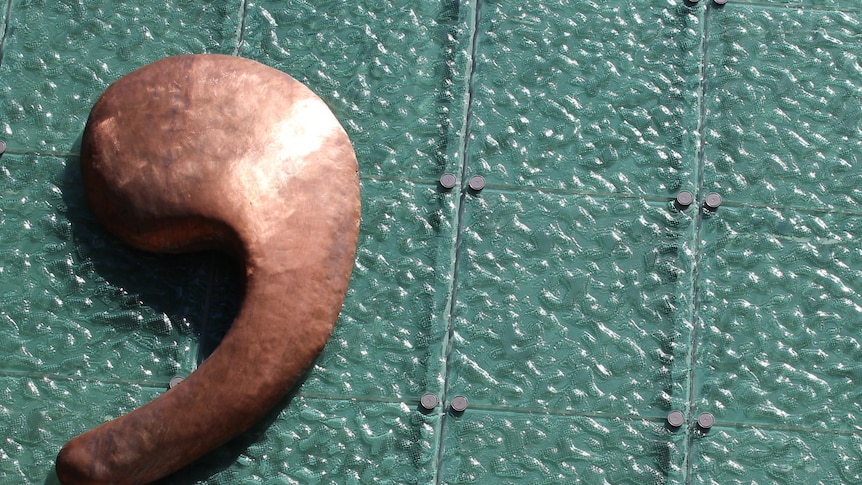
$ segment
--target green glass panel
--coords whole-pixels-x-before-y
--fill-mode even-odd
[[[404,182],[379,182],[366,180],[362,182],[363,214],[358,252],[350,289],[333,335],[303,387],[304,392],[373,397],[417,398],[425,392],[441,393],[444,376],[444,339],[447,329],[453,265],[454,227],[457,193],[440,191],[437,186]]]
[[[824,7],[834,9],[839,9],[849,11],[858,11],[862,10],[862,5],[856,0],[735,0],[730,4],[755,4],[761,7],[765,5],[773,4],[777,6],[790,7]]]
[[[470,37],[467,22],[470,9],[458,2],[437,0],[418,2],[406,0],[390,1],[330,2],[324,5],[311,1],[286,2],[266,0],[249,4],[241,55],[269,64],[296,77],[328,102],[347,130],[356,150],[362,176],[438,179],[444,171],[460,173],[463,123],[467,89],[467,48]]]
[[[7,21],[8,9],[9,3],[0,4],[0,40],[2,40],[6,33],[7,25]]]
[[[0,167],[0,483],[54,483],[53,460],[65,440],[161,395],[173,375],[186,375],[217,345],[237,311],[240,281],[227,258],[214,254],[163,256],[138,253],[115,241],[98,226],[84,201],[75,152],[89,109],[109,83],[141,65],[168,55],[195,52],[238,54],[267,63],[304,81],[330,104],[353,140],[362,170],[363,220],[354,276],[334,335],[300,387],[255,428],[164,483],[761,483],[862,483],[860,405],[860,202],[862,5],[856,0],[735,0],[722,7],[712,1],[608,2],[449,0],[384,2],[185,0],[149,5],[84,0],[0,0],[0,138],[9,144]],[[696,194],[695,206],[682,213],[669,202],[683,188]],[[722,194],[725,204],[712,214],[696,208],[710,190]],[[692,424],[703,410],[715,414],[717,425],[706,433]],[[487,178],[484,192],[462,191],[463,182],[476,173]],[[686,424],[672,431],[664,422],[670,409],[683,410]],[[421,413],[419,397],[429,391],[446,402]],[[445,171],[461,184],[448,193],[435,183]],[[464,414],[449,411],[456,394],[470,399]]]
[[[77,380],[51,379],[46,377],[0,376],[0,482],[11,484],[57,484],[53,469],[53,462],[62,445],[71,438],[89,429],[132,410],[160,395],[165,389],[145,387],[130,384]]]
[[[694,440],[693,451],[692,483],[716,485],[819,484],[849,484],[862,482],[862,438],[858,435],[823,432],[812,432],[754,427],[728,428],[715,426],[707,433]]]
[[[365,483],[376,480],[387,480],[397,483],[427,483],[433,476],[437,451],[431,446],[439,431],[440,416],[424,414],[404,403],[366,402],[295,397],[282,409],[278,409],[260,424],[230,443],[218,449],[196,464],[161,482],[166,484],[243,483]],[[132,410],[160,395],[164,390],[125,384],[42,378],[8,377],[0,377],[0,430],[4,439],[0,446],[0,478],[5,483],[57,483],[52,464],[61,446],[71,438],[95,426]]]
[[[230,318],[230,314],[208,315],[208,311],[217,309],[213,267],[223,267],[210,255],[164,257],[134,251],[115,240],[101,229],[84,201],[76,158],[5,154],[0,163],[0,297],[0,349],[4,356],[0,370],[164,384],[174,375],[191,373],[199,356],[194,335]]]
[[[216,483],[354,484],[381,483],[418,484],[433,483],[437,456],[435,442],[439,439],[440,415],[420,413],[413,404],[351,400],[335,400],[296,396],[284,408],[233,442],[217,450],[189,468],[164,481],[165,485],[178,485]]]
[[[632,6],[632,2],[616,0],[603,2],[485,2],[481,9],[469,146],[469,171],[483,174],[489,183],[576,190],[581,192],[665,195],[696,186],[697,144],[703,23],[701,10],[676,1]]]
[[[597,198],[526,191],[499,192],[487,189],[467,202],[462,240],[449,393],[465,394],[474,404],[664,417],[671,408],[683,406],[688,398],[688,344],[690,337],[693,239],[692,210],[680,212],[669,203],[648,202],[641,199]]]
[[[445,450],[441,471],[441,483],[451,484],[462,483],[490,484],[511,483],[557,484],[562,483],[593,483],[597,484],[644,483],[682,484],[685,461],[685,430],[671,431],[661,422],[642,420],[608,419],[585,416],[565,416],[481,411],[468,408],[460,417],[447,416],[444,424]]]
[[[11,2],[12,8],[0,68],[0,133],[11,150],[47,150],[65,152],[73,151],[94,102],[109,84],[123,75],[145,64],[170,55],[207,52],[229,54],[236,52],[241,14],[241,0],[224,0],[215,4],[187,0],[148,3],[101,0],[18,0]]]
[[[858,37],[862,24],[862,14],[847,12],[831,12],[814,9],[778,9],[728,5],[710,16],[707,92],[706,101],[704,189],[717,191],[733,202],[823,209],[830,208],[859,211],[862,203],[862,176],[860,156],[862,152],[862,131],[859,121],[862,116],[862,79],[859,75],[859,58],[862,52]]]
[[[697,393],[695,403],[726,421],[791,426],[827,430],[862,430],[857,417],[862,411],[862,343],[862,252],[857,241],[862,230],[862,216],[842,214],[723,206],[716,216],[703,221],[703,250],[698,308]]]

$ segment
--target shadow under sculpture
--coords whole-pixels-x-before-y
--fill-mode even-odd
[[[94,105],[86,126],[81,149],[81,169],[88,202],[103,227],[131,246],[148,251],[175,253],[215,248],[232,254],[244,267],[244,299],[236,319],[217,349],[185,381],[144,406],[74,438],[61,449],[56,462],[57,476],[63,484],[145,484],[169,475],[244,432],[266,415],[290,390],[327,343],[345,297],[356,253],[360,216],[358,164],[346,133],[324,102],[294,78],[246,58],[218,55],[185,55],[163,59],[136,70],[113,83]]]

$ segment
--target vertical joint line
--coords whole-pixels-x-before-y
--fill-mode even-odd
[[[4,58],[5,50],[5,46],[11,22],[12,10],[12,0],[7,0],[6,15],[4,21],[4,26],[2,38],[0,38],[0,67],[2,67]]]
[[[445,427],[447,418],[446,405],[448,401],[448,389],[454,339],[457,295],[464,215],[467,192],[466,187],[468,155],[470,145],[469,141],[474,99],[474,88],[477,58],[481,0],[476,0],[473,16],[473,31],[468,49],[470,53],[467,87],[467,94],[461,150],[461,180],[455,239],[453,251],[452,276],[448,317],[448,326],[443,347],[444,351],[444,375],[441,404],[442,412],[436,469],[435,483],[439,485],[442,481],[445,434]]]
[[[240,56],[242,49],[242,45],[244,41],[244,35],[246,30],[246,26],[248,10],[249,0],[243,0],[242,5],[240,24],[238,29],[237,38],[237,44],[234,53],[235,56]]]
[[[703,215],[702,202],[704,195],[705,149],[706,140],[705,133],[705,126],[707,114],[707,83],[709,20],[711,8],[706,5],[703,20],[704,26],[701,47],[700,88],[700,109],[698,126],[697,179],[697,209],[693,271],[692,316],[692,330],[690,342],[688,365],[689,391],[687,406],[687,416],[691,419],[696,411],[695,406],[697,350],[699,342],[698,322],[699,318],[698,301],[700,294],[700,272],[702,257],[702,231]],[[691,433],[687,439],[685,484],[693,483],[693,437]]]
[[[461,151],[462,187],[466,186],[467,175],[468,151],[470,147],[470,136],[473,114],[473,109],[475,93],[475,78],[477,63],[479,28],[481,5],[481,0],[476,0],[470,50],[470,64],[468,76],[467,91],[467,96],[463,137],[463,141],[461,145]]]

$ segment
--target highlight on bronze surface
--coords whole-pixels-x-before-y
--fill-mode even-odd
[[[215,248],[231,254],[244,268],[244,299],[236,320],[216,350],[188,378],[146,405],[72,439],[61,449],[56,462],[57,477],[65,484],[145,484],[171,474],[253,426],[282,399],[325,346],[345,298],[356,251],[360,216],[358,165],[348,136],[325,103],[306,87],[284,73],[251,60],[225,55],[183,55],[160,60],[126,75],[111,85],[93,106],[82,141],[81,167],[88,203],[104,228],[131,246],[148,251],[173,253]]]

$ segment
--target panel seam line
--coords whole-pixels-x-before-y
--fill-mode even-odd
[[[452,358],[456,311],[461,247],[464,224],[465,205],[467,194],[467,168],[470,144],[469,140],[474,100],[474,88],[477,59],[481,4],[481,0],[476,0],[473,16],[470,52],[466,107],[464,115],[463,140],[461,144],[461,179],[458,211],[453,252],[452,277],[448,317],[448,327],[444,339],[444,375],[441,404],[442,408],[442,415],[440,425],[440,434],[438,442],[435,484],[440,485],[442,481],[446,423],[448,414],[446,408],[448,397],[449,376]]]
[[[237,44],[233,54],[240,57],[242,49],[242,45],[244,41],[244,36],[246,28],[249,0],[243,0],[242,5],[240,23],[238,30],[237,37]]]
[[[7,4],[6,15],[4,21],[4,27],[3,32],[2,39],[0,39],[0,67],[2,67],[5,56],[5,46],[6,42],[9,32],[10,24],[11,26],[12,6],[13,0],[7,0]]]
[[[700,275],[702,255],[701,235],[704,212],[702,206],[698,202],[694,246],[694,258],[692,275],[691,334],[689,341],[688,370],[689,386],[687,400],[687,415],[690,421],[695,411],[696,372],[698,336],[698,300],[700,293]],[[697,179],[697,201],[702,201],[704,196],[705,148],[706,143],[705,128],[707,113],[706,99],[707,90],[708,46],[710,7],[706,5],[703,20],[704,25],[701,45],[700,90],[699,94],[700,110],[698,126]],[[685,458],[685,484],[693,484],[693,464],[694,430],[689,428]]]

